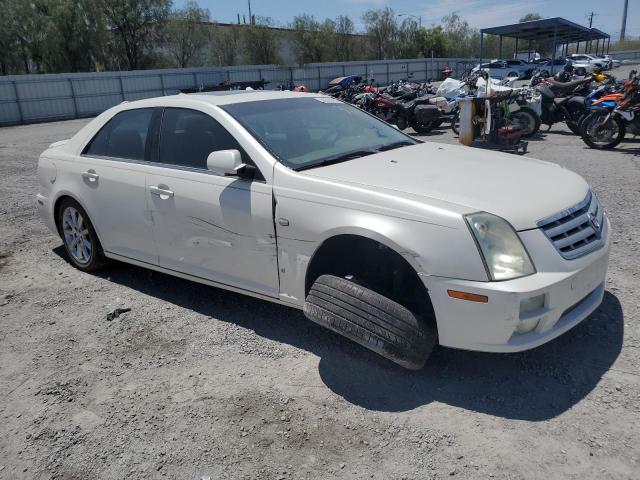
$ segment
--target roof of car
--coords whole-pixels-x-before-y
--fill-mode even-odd
[[[208,103],[215,105],[220,105],[245,102],[293,98],[300,98],[306,96],[318,96],[318,94],[305,93],[301,92],[283,91],[257,90],[238,90],[236,91],[198,92],[200,93],[185,94],[169,97],[170,98],[178,98],[183,97]]]
[[[140,108],[171,106],[177,107],[189,103],[197,102],[212,105],[222,105],[256,101],[261,101],[281,99],[294,99],[318,97],[323,95],[318,93],[310,93],[286,91],[252,90],[234,90],[230,91],[201,92],[195,93],[170,95],[137,100],[120,104],[121,109]]]

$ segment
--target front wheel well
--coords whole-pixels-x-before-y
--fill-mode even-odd
[[[324,241],[314,254],[307,269],[305,284],[305,296],[309,291],[314,282],[320,275],[327,274],[349,279],[397,302],[423,318],[436,320],[428,291],[411,264],[396,251],[377,241],[366,237],[350,234],[345,234],[332,237]]]

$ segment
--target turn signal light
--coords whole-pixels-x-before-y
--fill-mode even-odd
[[[452,290],[447,290],[448,295],[453,298],[482,303],[488,303],[488,297],[486,296],[467,292]]]

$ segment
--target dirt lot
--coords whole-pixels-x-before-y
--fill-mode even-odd
[[[124,478],[301,479],[353,478],[358,479],[497,478],[640,479],[640,191],[640,140],[629,141],[616,151],[602,153],[587,149],[581,140],[559,126],[530,143],[530,156],[556,162],[583,175],[592,185],[609,213],[613,229],[613,248],[604,303],[588,320],[557,340],[527,353],[504,355],[438,349],[422,372],[408,372],[309,322],[298,311],[117,263],[98,275],[81,274],[66,262],[60,242],[40,222],[34,207],[36,157],[49,143],[72,136],[87,120],[0,129],[0,478],[120,479]],[[434,141],[456,142],[450,131],[442,129],[427,138]],[[132,310],[111,322],[105,315],[117,305]]]

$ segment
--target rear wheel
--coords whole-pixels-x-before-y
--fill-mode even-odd
[[[579,135],[581,134],[580,129],[580,127],[578,123],[571,120],[567,120],[566,123],[568,127],[574,134]]]
[[[510,114],[511,122],[522,128],[522,136],[526,137],[530,137],[537,133],[540,127],[540,119],[536,112],[530,108],[526,107],[522,107],[517,111]]]
[[[426,134],[430,132],[434,127],[434,121],[422,122],[417,121],[412,124],[412,128],[419,134]]]
[[[65,250],[70,260],[76,268],[88,272],[97,270],[103,266],[106,262],[101,245],[91,222],[87,214],[81,206],[74,200],[69,197],[63,200],[58,209],[56,222],[58,230],[63,240]]]
[[[305,315],[311,320],[350,339],[363,346],[406,368],[416,370],[422,368],[434,348],[437,338],[437,333],[434,323],[419,318],[407,308],[385,296],[345,278],[325,274],[318,277],[311,287],[304,308]]]
[[[589,114],[582,122],[582,140],[590,147],[596,149],[611,149],[618,145],[624,138],[626,131],[626,127],[622,119],[617,115],[593,112]]]
[[[456,112],[453,117],[451,121],[451,128],[453,132],[457,135],[459,135],[460,121],[459,112]]]

